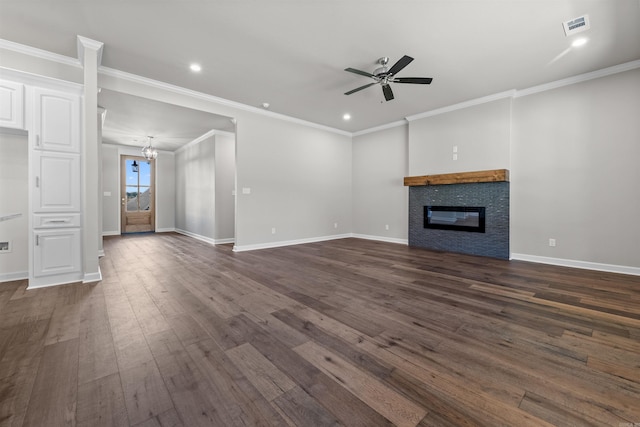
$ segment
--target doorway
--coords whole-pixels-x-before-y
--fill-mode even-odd
[[[123,155],[121,157],[121,188],[120,192],[121,204],[121,233],[128,233],[151,232],[155,232],[155,160],[148,160],[142,157]]]

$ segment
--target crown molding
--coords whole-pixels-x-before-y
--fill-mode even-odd
[[[426,112],[406,117],[406,120],[410,122],[421,119],[438,115],[479,105],[503,99],[514,97],[516,90],[510,90],[498,93],[479,98],[474,99],[451,105]]]
[[[78,58],[80,63],[84,66],[84,58],[86,49],[90,49],[96,51],[97,57],[97,66],[101,66],[104,43],[94,40],[78,35],[77,38],[77,42]]]
[[[182,146],[174,151],[176,154],[186,149],[199,143],[216,135],[224,136],[235,137],[235,133],[231,132],[223,131],[213,129],[199,137]]]
[[[83,85],[78,83],[40,75],[14,69],[2,67],[0,65],[0,78],[17,81],[28,85],[44,87],[55,90],[70,92],[72,92],[82,96]]]
[[[640,60],[633,61],[606,68],[587,73],[582,74],[559,80],[528,88],[521,90],[517,90],[514,97],[516,98],[530,95],[558,88],[574,84],[615,74],[635,69],[640,67]]]
[[[209,131],[198,137],[186,144],[180,147],[173,152],[176,153],[176,154],[185,150],[190,147],[191,147],[212,137],[218,133],[215,129],[213,129]]]
[[[190,97],[252,113],[265,116],[333,133],[345,136],[351,137],[353,133],[300,119],[273,112],[211,95],[163,82],[102,66],[98,70],[99,74],[136,83],[174,93]]]
[[[36,48],[9,41],[4,39],[0,39],[0,48],[20,53],[41,59],[47,60],[78,68],[82,68],[81,62],[77,59]]]
[[[383,125],[374,127],[359,131],[353,133],[352,136],[353,137],[359,136],[367,134],[381,131],[392,128],[403,126],[407,125],[407,119],[393,122]]]

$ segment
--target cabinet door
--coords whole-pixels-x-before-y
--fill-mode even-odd
[[[80,212],[80,194],[81,190],[80,175],[80,156],[76,154],[70,154],[40,151],[34,151],[33,156],[34,171],[33,180],[33,213],[62,212]]]
[[[80,98],[75,95],[35,87],[34,92],[34,145],[37,149],[79,153],[80,147],[80,128],[79,124],[80,106]]]
[[[35,243],[34,248],[34,277],[39,277],[58,274],[81,272],[80,229],[57,229],[55,230],[39,230],[34,232]]]
[[[0,81],[0,127],[24,129],[24,87],[22,84],[1,80]]]

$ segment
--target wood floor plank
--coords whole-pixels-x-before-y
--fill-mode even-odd
[[[287,418],[291,425],[298,426],[340,426],[339,421],[329,412],[325,408],[320,405],[299,387],[295,387],[284,394],[276,398],[274,402]]]
[[[332,377],[351,392],[397,426],[416,426],[427,413],[426,409],[415,404],[386,386],[378,380],[355,367],[334,353],[312,342],[309,342],[293,349],[319,369]]]
[[[101,377],[92,381],[86,382],[78,386],[77,423],[77,427],[93,427],[124,426],[129,424],[119,373],[115,373],[110,375]]]
[[[80,315],[79,334],[79,358],[78,383],[83,384],[107,376],[118,373],[118,367],[112,334],[102,289],[98,288],[88,299]]]
[[[136,424],[157,416],[166,411],[174,408],[173,403],[166,388],[155,362],[152,360],[130,368],[121,371],[120,376],[128,417],[131,424]]]
[[[246,343],[239,346],[227,350],[226,353],[237,367],[268,401],[271,401],[290,390],[294,388],[296,384],[280,371],[250,344]]]
[[[153,357],[145,340],[144,335],[129,301],[124,292],[119,281],[104,285],[104,291],[105,301],[119,369],[121,372],[135,366],[139,366],[148,362],[152,361]]]
[[[134,427],[186,427],[180,419],[175,409],[171,409],[146,420],[146,421],[135,425]]]
[[[34,384],[23,426],[41,426],[45,425],[66,426],[76,426],[78,354],[78,339],[76,338],[45,346],[36,379]]]
[[[288,424],[283,418],[237,368],[228,358],[222,349],[212,340],[206,340],[195,343],[186,349],[209,383],[211,390],[211,398],[218,403],[218,409],[233,416],[234,422],[230,425],[247,426],[283,426]]]

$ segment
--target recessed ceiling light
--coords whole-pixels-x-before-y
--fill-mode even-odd
[[[580,47],[585,45],[588,41],[588,39],[586,38],[576,38],[572,43],[572,47]]]
[[[200,65],[196,63],[192,63],[190,66],[191,71],[196,72],[200,72],[202,69]]]
[[[343,115],[343,120],[347,121],[351,119],[351,115],[347,113]]]

